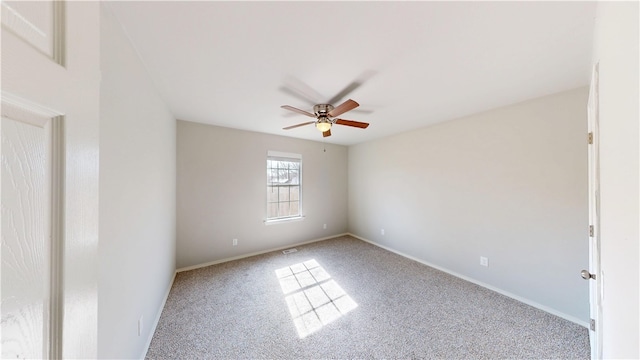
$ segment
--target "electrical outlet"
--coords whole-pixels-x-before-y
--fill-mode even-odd
[[[385,230],[383,229],[381,229],[381,235],[385,235]]]
[[[138,336],[141,336],[143,329],[143,316],[141,316],[138,321]]]
[[[237,246],[238,242],[238,239],[233,239],[232,244],[233,246]]]
[[[323,224],[323,229],[327,229],[327,224]]]
[[[480,260],[480,265],[483,266],[488,267],[488,258],[486,257],[482,257],[481,255]]]

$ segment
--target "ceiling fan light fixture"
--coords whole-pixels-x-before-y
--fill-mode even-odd
[[[316,123],[316,127],[319,131],[324,133],[325,132],[331,129],[331,126],[332,124],[328,119],[324,118],[322,119],[321,117]]]

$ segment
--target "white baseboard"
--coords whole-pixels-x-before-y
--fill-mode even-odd
[[[477,280],[431,263],[377,243],[354,234],[348,233],[348,235],[399,255],[436,269],[483,287],[501,294],[536,308],[587,328],[589,328],[589,324],[586,322],[579,319],[538,303],[530,300]]]
[[[343,234],[338,234],[316,239],[284,246],[261,251],[257,252],[250,253],[237,256],[214,261],[195,265],[181,268],[177,269],[176,272],[180,272],[187,271],[209,266],[231,261],[237,260],[270,252],[282,250],[294,247],[335,238],[348,235],[350,234],[346,233],[341,233]]]
[[[174,272],[173,276],[169,285],[167,289],[162,303],[153,322],[153,324],[141,356],[140,359],[145,359],[152,340],[154,335],[162,313],[173,285],[177,272]]]

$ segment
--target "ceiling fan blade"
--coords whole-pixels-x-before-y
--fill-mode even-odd
[[[323,137],[326,137],[331,136],[331,132],[330,129],[324,132],[323,133]]]
[[[324,98],[316,91],[304,82],[296,77],[289,75],[284,80],[284,87],[290,91],[290,93],[296,93],[298,96],[303,98],[312,105],[316,104],[321,103]]]
[[[282,105],[281,108],[296,112],[307,116],[315,118],[316,117],[315,115],[311,113],[294,107],[287,105]]]
[[[372,114],[374,111],[370,109],[363,109],[362,108],[358,109],[350,110],[353,111],[354,113],[367,114]]]
[[[309,122],[301,123],[299,124],[290,126],[283,128],[283,130],[287,130],[303,126],[315,123],[315,121],[311,121]]]
[[[279,89],[280,91],[288,94],[297,98],[302,101],[303,101],[312,106],[313,106],[318,103],[317,102],[310,100],[306,97],[288,88],[284,87],[280,87]]]
[[[354,81],[329,100],[327,102],[331,104],[340,100],[347,96],[350,93],[362,85],[362,82],[358,81]]]
[[[353,81],[343,89],[337,94],[327,101],[327,103],[332,104],[337,102],[344,98],[349,94],[359,87],[366,81],[375,75],[375,71],[371,70],[367,70],[360,75]]]
[[[331,117],[336,117],[342,114],[359,106],[359,104],[353,100],[349,99],[340,105],[336,107],[331,111],[327,114]]]
[[[335,123],[336,124],[354,127],[361,128],[367,128],[369,125],[369,123],[360,122],[351,120],[339,119],[337,119]]]

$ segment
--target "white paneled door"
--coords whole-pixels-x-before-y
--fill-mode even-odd
[[[1,1],[3,58],[2,117],[0,126],[1,150],[0,182],[1,196],[1,268],[0,341],[2,358],[27,358],[40,359],[61,357],[62,301],[61,277],[62,269],[63,199],[64,148],[63,115],[51,108],[62,106],[50,95],[60,91],[57,81],[47,81],[64,75],[64,56],[61,46],[64,35],[64,3],[51,1],[26,2],[18,1]],[[29,73],[38,75],[28,78],[21,75],[26,68],[34,69]]]
[[[1,204],[2,214],[1,271],[2,301],[1,306],[2,358],[29,358],[40,359],[49,357],[50,306],[51,302],[51,218],[50,141],[49,126],[41,127],[3,117],[1,125],[2,156],[1,189],[2,199]]]

